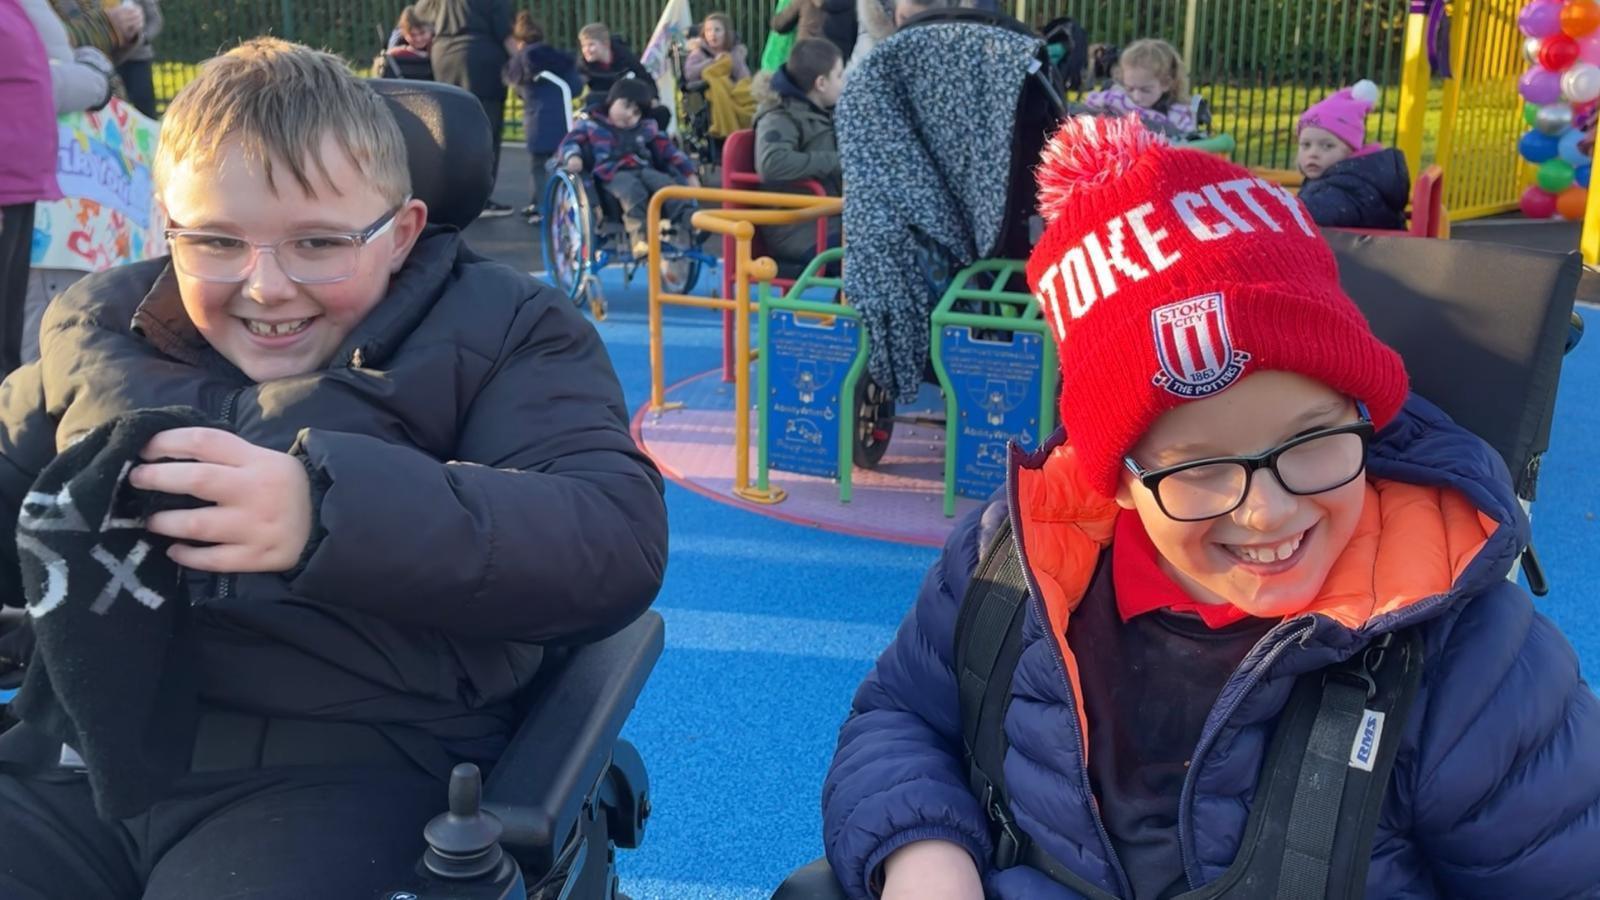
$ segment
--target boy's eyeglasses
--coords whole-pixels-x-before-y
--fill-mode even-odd
[[[409,195],[401,204],[360,232],[334,232],[299,235],[268,243],[251,242],[234,235],[172,227],[165,231],[174,265],[185,276],[212,283],[240,283],[255,269],[260,253],[272,253],[286,277],[299,284],[310,285],[337,283],[350,278],[356,271],[361,248],[390,229],[398,213],[410,200]]]
[[[1211,519],[1233,512],[1247,496],[1254,473],[1268,468],[1287,492],[1300,496],[1312,495],[1336,489],[1355,479],[1364,470],[1366,451],[1375,431],[1367,407],[1357,401],[1359,421],[1298,436],[1258,455],[1201,459],[1147,471],[1130,457],[1124,457],[1124,466],[1154,495],[1162,511],[1173,520],[1190,522]]]

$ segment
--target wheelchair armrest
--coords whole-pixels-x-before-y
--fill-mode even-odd
[[[499,817],[505,828],[500,842],[513,856],[531,868],[530,878],[549,871],[580,820],[584,804],[611,762],[612,749],[664,646],[664,623],[658,612],[647,611],[625,629],[598,642],[574,649],[550,681],[544,683],[512,741],[490,774],[485,787],[485,807]]]

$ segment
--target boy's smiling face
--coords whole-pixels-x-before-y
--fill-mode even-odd
[[[1116,494],[1119,505],[1136,511],[1160,555],[1163,568],[1197,603],[1231,604],[1252,615],[1273,618],[1297,613],[1315,598],[1334,563],[1356,530],[1365,498],[1365,478],[1357,477],[1339,488],[1303,497],[1287,492],[1268,469],[1255,472],[1246,498],[1229,514],[1198,522],[1177,521],[1165,515],[1151,492],[1125,471]],[[1204,458],[1258,454],[1306,432],[1353,423],[1357,418],[1354,402],[1319,382],[1290,372],[1268,371],[1253,374],[1215,396],[1181,405],[1160,416],[1128,455],[1148,470]],[[1267,564],[1259,560],[1286,554]]]
[[[249,155],[234,141],[227,142],[203,168],[184,160],[174,166],[163,187],[162,203],[174,228],[206,231],[261,245],[306,236],[361,232],[393,211],[394,222],[356,251],[352,274],[340,282],[301,285],[289,279],[275,254],[258,251],[242,282],[219,283],[176,272],[184,309],[207,342],[254,381],[261,382],[308,373],[325,366],[348,335],[385,296],[391,277],[403,264],[426,221],[426,207],[411,199],[398,210],[328,135],[322,141],[319,165],[306,165],[315,190],[307,193],[281,162],[274,166],[276,189],[270,188],[262,161]]]

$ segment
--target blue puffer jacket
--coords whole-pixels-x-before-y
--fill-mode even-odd
[[[1409,201],[1410,179],[1405,157],[1397,150],[1391,148],[1345,159],[1328,168],[1320,177],[1306,181],[1299,192],[1299,196],[1319,226],[1403,230],[1406,226],[1406,209]]]
[[[1381,633],[1420,622],[1426,654],[1422,687],[1407,722],[1375,839],[1367,896],[1389,898],[1600,897],[1600,702],[1582,679],[1570,644],[1505,574],[1527,540],[1527,524],[1498,455],[1427,402],[1413,396],[1401,416],[1380,434],[1369,455],[1370,490],[1362,524],[1312,610],[1279,625],[1249,654],[1221,692],[1193,757],[1178,816],[1182,851],[1190,884],[1201,886],[1221,876],[1238,851],[1267,742],[1296,676],[1349,657]],[[1064,658],[1066,621],[1110,535],[1116,506],[1082,487],[1072,452],[1059,437],[1037,455],[1012,461],[1007,502],[994,502],[956,529],[894,640],[858,691],[823,792],[824,838],[830,863],[851,897],[869,897],[873,874],[891,852],[913,841],[939,838],[965,847],[980,864],[990,896],[1047,900],[1078,896],[1030,868],[989,869],[990,837],[961,758],[952,644],[958,607],[982,548],[1008,514],[1018,532],[1032,591],[1005,729],[1011,746],[1003,765],[1018,822],[1042,848],[1090,882],[1126,898],[1129,890],[1091,801],[1080,714]]]

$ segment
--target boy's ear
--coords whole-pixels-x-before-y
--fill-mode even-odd
[[[1130,473],[1120,472],[1114,498],[1118,506],[1129,511],[1136,509],[1132,495],[1132,477]]]
[[[391,273],[398,272],[404,264],[427,221],[427,206],[421,199],[412,198],[396,214],[394,227],[395,241],[390,262]]]

